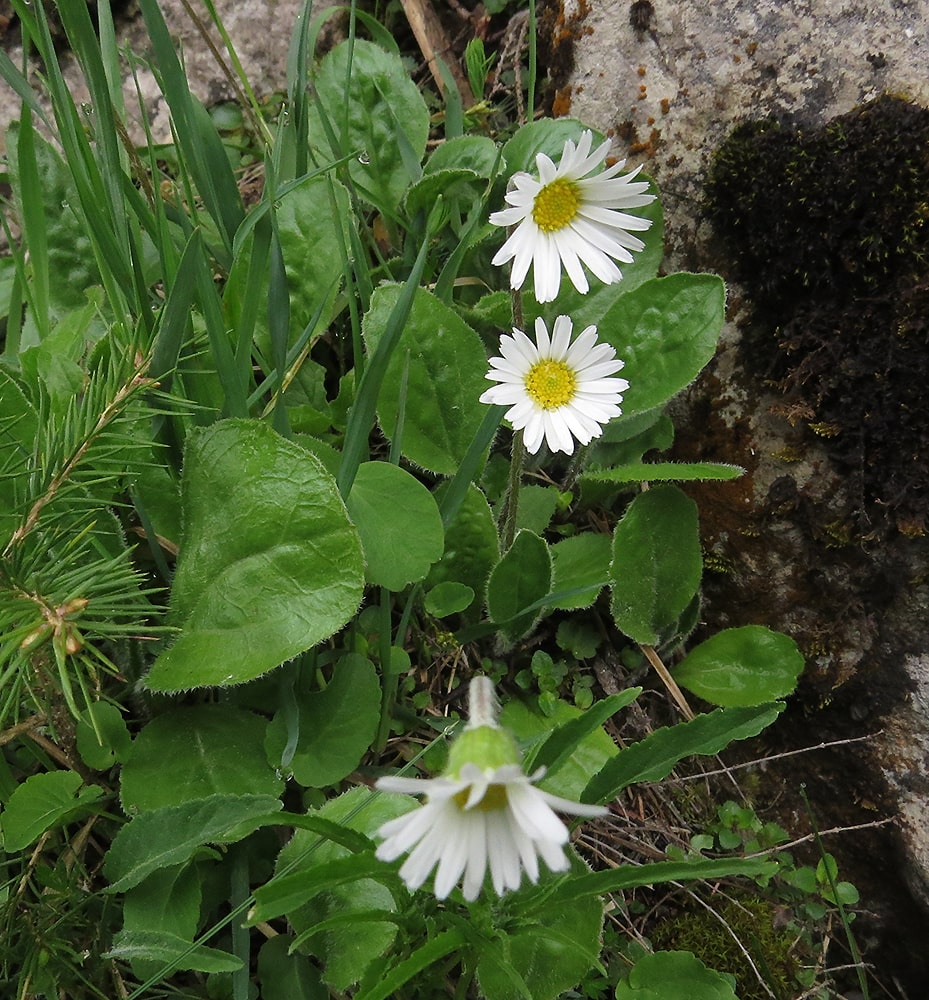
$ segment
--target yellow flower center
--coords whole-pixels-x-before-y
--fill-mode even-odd
[[[487,812],[503,809],[507,806],[506,786],[502,784],[490,784],[481,801],[471,808]],[[464,788],[453,797],[457,805],[463,810],[470,794],[470,788]]]
[[[577,378],[575,372],[563,362],[550,359],[545,359],[534,364],[525,377],[525,387],[528,394],[538,405],[547,410],[556,409],[569,403],[574,397],[577,387]]]
[[[541,188],[535,198],[532,211],[532,217],[539,229],[545,232],[555,232],[567,226],[577,215],[581,200],[579,187],[576,182],[563,178],[559,178]]]

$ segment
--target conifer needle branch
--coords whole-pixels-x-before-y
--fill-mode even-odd
[[[22,524],[14,531],[0,555],[0,558],[7,558],[11,553],[36,526],[43,510],[54,498],[97,439],[120,413],[126,403],[138,390],[156,386],[157,382],[146,377],[151,358],[144,358],[137,365],[130,379],[119,387],[102,411],[93,427],[63,464],[60,470],[54,475],[45,491],[33,504]]]

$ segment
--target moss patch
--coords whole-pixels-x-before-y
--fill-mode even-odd
[[[715,916],[704,909],[679,914],[657,925],[650,933],[652,944],[663,949],[691,951],[709,967],[736,976],[739,1000],[770,1000],[771,994],[760,984],[745,955],[746,951],[769,987],[779,998],[798,994],[797,976],[803,965],[794,948],[797,937],[796,930],[784,925],[782,909],[762,899],[726,900],[716,909],[733,933]]]
[[[929,405],[926,401],[929,362],[929,110],[886,95],[814,129],[769,118],[736,127],[715,155],[706,189],[710,217],[730,248],[736,276],[753,296],[760,335],[749,346],[757,370],[777,381],[789,400],[811,414],[806,422],[852,479],[859,533],[872,534],[894,525],[908,535],[925,533],[929,469]]]

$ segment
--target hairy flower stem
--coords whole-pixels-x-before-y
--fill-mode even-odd
[[[522,431],[518,430],[514,433],[511,449],[511,459],[509,479],[499,521],[502,552],[508,550],[514,540],[519,497],[519,492],[526,451]],[[522,331],[524,323],[521,291],[514,287],[511,291],[511,304],[512,326]]]
[[[569,491],[573,488],[587,458],[591,445],[589,444],[579,446],[572,457],[569,467],[559,488],[560,492],[565,493]]]
[[[512,544],[515,536],[520,487],[526,452],[523,436],[523,432],[520,430],[515,432],[512,440],[509,479],[502,507],[500,522],[500,532],[501,548],[503,552],[507,551]]]

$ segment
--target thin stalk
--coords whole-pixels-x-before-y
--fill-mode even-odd
[[[396,698],[398,683],[398,677],[391,667],[392,632],[391,627],[391,593],[386,587],[380,587],[380,613],[379,640],[382,681],[382,696],[380,717],[375,748],[378,753],[383,752],[389,738],[392,713]]]
[[[684,716],[688,721],[693,720],[695,716],[680,688],[660,658],[654,647],[647,645],[640,645],[641,650],[659,676]]]
[[[536,4],[535,0],[529,0],[528,54],[529,60],[527,115],[529,121],[534,120],[537,68],[537,27]]]
[[[501,551],[505,552],[510,548],[515,536],[519,497],[519,493],[526,452],[524,442],[523,434],[520,429],[514,433],[511,449],[511,457],[509,479],[501,513],[500,524]]]
[[[837,885],[829,865],[823,864],[835,904],[838,910],[856,973],[861,994],[864,1000],[870,1000],[870,994],[863,960],[852,930],[846,909],[838,894]],[[821,857],[825,858],[826,854],[812,809],[804,786],[801,785],[800,792],[810,823],[817,847],[820,853]]]

